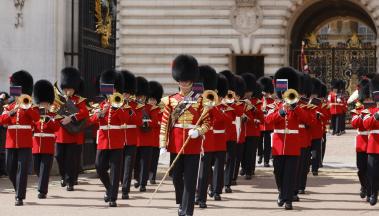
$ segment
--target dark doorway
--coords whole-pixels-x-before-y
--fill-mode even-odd
[[[250,55],[233,55],[232,58],[232,70],[237,74],[249,73],[253,73],[257,78],[264,76],[264,56]]]

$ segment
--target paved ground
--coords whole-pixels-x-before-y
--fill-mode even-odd
[[[290,212],[277,207],[276,202],[277,194],[271,168],[258,167],[255,177],[251,181],[239,180],[239,185],[234,187],[234,194],[223,194],[223,201],[217,201],[209,200],[207,210],[195,209],[195,215],[215,216],[220,215],[306,215],[379,215],[379,206],[371,207],[358,196],[359,187],[355,171],[354,131],[349,131],[346,135],[339,137],[328,137],[327,150],[325,161],[327,165],[321,171],[318,177],[310,176],[307,194],[301,196],[301,202],[294,204],[294,210]],[[131,215],[135,216],[160,215],[177,215],[177,207],[174,200],[173,186],[170,181],[166,181],[154,200],[148,205],[148,201],[155,186],[148,186],[147,193],[141,193],[132,188],[131,200],[118,200],[119,208],[108,208],[102,200],[104,189],[92,171],[82,176],[75,192],[68,192],[60,188],[56,176],[51,183],[47,200],[37,200],[36,181],[35,177],[29,177],[30,187],[27,194],[27,198],[23,207],[14,207],[14,194],[8,179],[0,179],[0,196],[1,216],[16,215],[47,215],[51,216],[58,215]],[[161,175],[165,168],[164,166],[161,171]]]

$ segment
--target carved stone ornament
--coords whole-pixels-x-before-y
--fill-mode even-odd
[[[247,36],[251,34],[257,30],[261,25],[263,20],[263,14],[262,10],[258,4],[256,0],[236,0],[236,7],[233,8],[230,15],[230,18],[232,26],[235,30],[244,35]]]
[[[16,28],[24,26],[23,25],[23,9],[25,2],[25,0],[14,0],[14,5],[16,9],[16,17],[15,26]]]

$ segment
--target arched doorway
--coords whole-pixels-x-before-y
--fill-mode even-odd
[[[290,39],[289,61],[291,66],[300,69],[302,41],[305,42],[304,49],[304,53],[307,59],[309,68],[311,74],[321,79],[328,84],[334,79],[342,79],[346,80],[346,86],[347,90],[351,90],[360,77],[369,73],[376,72],[376,44],[377,34],[375,25],[368,13],[358,5],[350,1],[328,0],[326,1],[319,1],[311,5],[300,14],[295,21],[291,32]]]

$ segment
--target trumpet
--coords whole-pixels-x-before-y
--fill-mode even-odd
[[[297,104],[300,99],[299,93],[295,90],[293,89],[289,89],[283,93],[283,98],[285,103],[289,105]]]
[[[216,106],[218,104],[219,100],[219,98],[216,92],[211,90],[208,90],[204,91],[202,96],[203,98],[203,106],[210,107]]]
[[[23,94],[18,97],[17,101],[19,105],[22,109],[29,109],[32,105],[32,99],[29,95],[25,94]]]
[[[109,96],[109,102],[113,108],[118,108],[122,107],[123,103],[124,105],[124,100],[123,95],[117,92],[113,93],[113,94]]]

